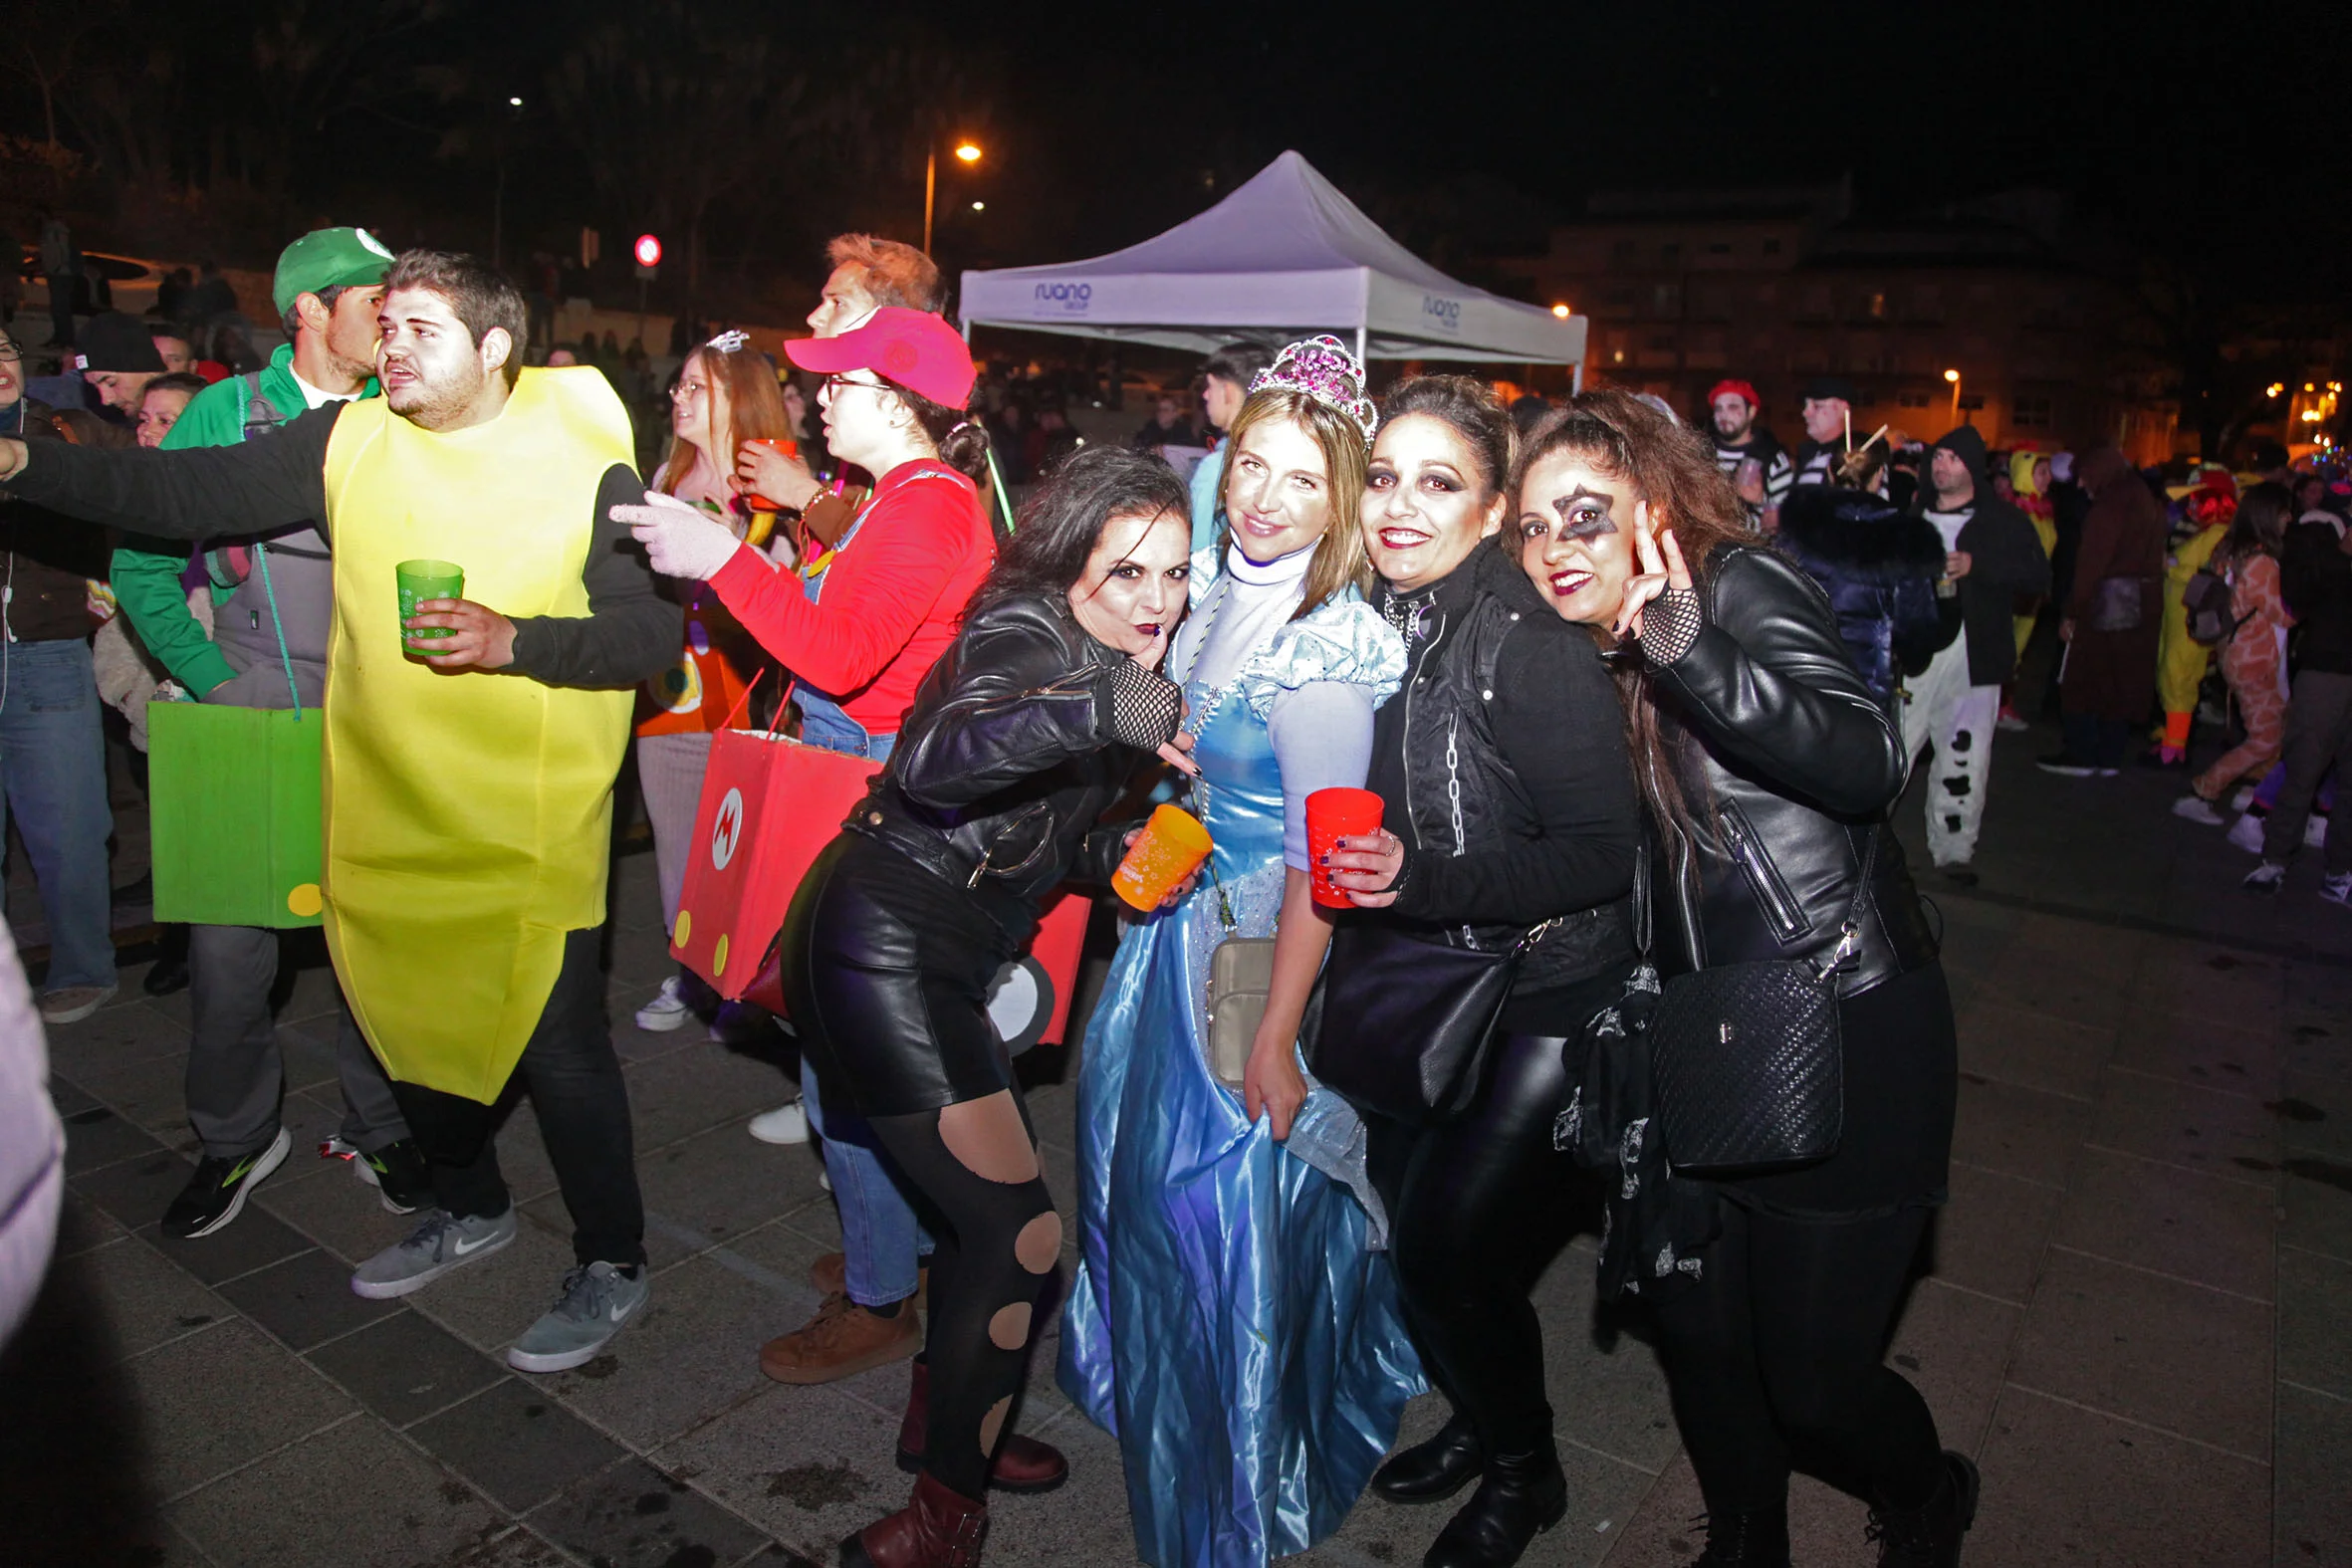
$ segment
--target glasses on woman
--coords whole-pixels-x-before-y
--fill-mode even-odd
[[[821,385],[821,390],[830,390],[838,388],[852,388],[874,390],[888,390],[886,386],[879,381],[854,379],[849,373],[834,373],[824,377]]]
[[[21,362],[22,354],[20,346],[12,339],[0,336],[0,362]]]
[[[681,399],[704,394],[708,389],[707,383],[697,380],[680,380],[672,389],[670,394],[673,399]]]

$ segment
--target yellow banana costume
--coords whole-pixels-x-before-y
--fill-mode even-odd
[[[393,571],[398,560],[436,557],[464,566],[464,596],[513,617],[588,615],[584,573],[599,482],[612,464],[634,466],[628,417],[606,381],[590,371],[525,369],[496,420],[440,434],[399,419],[380,398],[346,406],[333,429],[325,473],[334,555],[336,614],[331,636],[325,750],[325,930],[335,965],[364,1036],[394,1078],[488,1103],[503,1089],[550,997],[568,933],[604,920],[612,786],[627,739],[631,692],[566,689],[489,671],[443,672],[403,656]]]

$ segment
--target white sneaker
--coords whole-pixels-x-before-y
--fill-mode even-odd
[[[2319,894],[2322,899],[2342,907],[2352,908],[2352,873],[2339,873],[2324,877]]]
[[[691,1016],[691,1009],[681,994],[680,977],[672,976],[664,981],[656,997],[635,1011],[634,1022],[639,1029],[651,1032],[666,1032],[681,1028]]]
[[[2229,843],[2248,853],[2258,855],[2262,853],[2264,840],[2264,819],[2249,813],[2240,815],[2226,836]]]
[[[756,1140],[773,1145],[791,1145],[804,1144],[809,1141],[810,1131],[806,1109],[801,1101],[795,1101],[752,1118],[747,1129]]]
[[[2303,840],[2304,846],[2316,848],[2324,847],[2328,830],[2328,819],[2314,812],[2307,820]]]
[[[2176,800],[2173,807],[2174,815],[2209,826],[2221,826],[2226,819],[2213,803],[2194,793],[2190,793]]]
[[[2244,890],[2257,893],[2274,894],[2281,889],[2286,870],[2285,864],[2264,860],[2242,880],[2241,885]]]
[[[2255,797],[2257,786],[2249,784],[2240,786],[2234,795],[2231,804],[2231,810],[2242,813],[2249,809]]]

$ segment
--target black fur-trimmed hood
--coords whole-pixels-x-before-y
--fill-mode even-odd
[[[1833,570],[1837,575],[1886,582],[1922,574],[1941,575],[1948,552],[1936,527],[1920,516],[1908,514],[1873,494],[1824,485],[1795,487],[1781,504],[1775,545],[1801,564],[1811,562]]]

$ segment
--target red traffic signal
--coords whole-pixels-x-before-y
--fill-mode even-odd
[[[662,256],[662,246],[657,237],[647,232],[637,237],[632,248],[633,257],[639,266],[650,268],[658,265]]]

